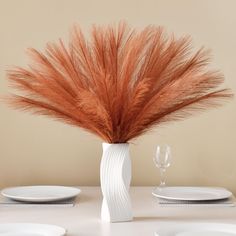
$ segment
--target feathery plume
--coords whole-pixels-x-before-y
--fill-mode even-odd
[[[44,54],[34,49],[29,49],[31,61],[28,69],[17,67],[8,71],[8,79],[15,88],[23,93],[23,95],[11,95],[8,100],[14,108],[30,111],[36,114],[49,116],[82,128],[97,135],[105,141],[111,143],[125,143],[143,134],[153,127],[166,122],[182,119],[198,111],[219,105],[221,99],[233,97],[229,89],[217,89],[223,83],[223,77],[219,72],[208,69],[209,61],[208,52],[202,48],[194,54],[191,49],[191,39],[187,37],[177,38],[173,36],[167,36],[162,27],[149,26],[140,31],[129,28],[125,23],[121,23],[117,26],[109,26],[105,27],[93,26],[91,33],[91,39],[87,40],[79,27],[75,26],[71,34],[70,41],[67,47],[61,39],[56,43],[48,43]]]

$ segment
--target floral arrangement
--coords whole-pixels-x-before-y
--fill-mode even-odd
[[[15,67],[8,71],[8,78],[10,82],[21,94],[9,96],[8,101],[14,108],[26,110],[38,115],[45,115],[82,128],[98,136],[106,142],[111,143],[126,143],[153,128],[167,122],[183,119],[197,111],[206,109],[219,105],[221,100],[233,96],[228,89],[219,89],[224,77],[217,71],[209,70],[209,53],[203,48],[193,52],[190,37],[177,38],[173,35],[169,36],[162,27],[148,26],[142,30],[132,29],[125,23],[121,22],[116,26],[92,26],[91,37],[87,39],[79,27],[75,26],[71,33],[69,43],[65,44],[61,39],[56,43],[48,43],[44,53],[34,49],[29,49],[31,60],[28,68]]]

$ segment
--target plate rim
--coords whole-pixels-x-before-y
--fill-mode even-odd
[[[191,188],[212,189],[217,189],[225,192],[227,194],[223,197],[221,196],[212,198],[192,199],[189,198],[165,196],[158,194],[155,192],[156,188],[152,191],[152,195],[156,197],[168,200],[191,201],[204,201],[217,200],[221,200],[226,199],[232,196],[233,195],[232,192],[231,192],[225,188],[221,187],[198,186],[167,186],[163,188]]]
[[[76,187],[69,186],[55,185],[24,185],[26,186],[21,186],[9,187],[2,189],[0,193],[5,197],[8,198],[12,200],[16,200],[26,202],[46,202],[64,200],[69,199],[77,196],[81,193],[81,189]],[[73,195],[61,197],[45,197],[41,198],[37,197],[16,196],[11,194],[6,193],[6,191],[13,189],[27,188],[31,188],[34,187],[47,187],[68,188],[72,189],[77,190]]]
[[[34,228],[41,227],[49,227],[49,230],[51,226],[52,229],[50,229],[58,232],[54,232],[52,233],[57,233],[57,236],[65,236],[67,232],[67,230],[63,227],[53,224],[36,223],[17,222],[13,222],[11,223],[0,223],[0,229],[2,225],[9,226],[11,229],[15,224],[16,228],[18,226],[22,226],[27,227],[25,226],[32,227],[36,227]]]
[[[161,236],[159,235],[168,236],[173,234],[177,235],[180,233],[189,232],[193,232],[197,230],[195,229],[201,229],[202,227],[206,228],[202,230],[210,230],[205,227],[211,227],[211,228],[216,225],[222,229],[223,226],[229,227],[228,228],[227,230],[235,231],[235,232],[232,232],[236,235],[236,224],[223,222],[224,223],[214,222],[186,222],[185,224],[183,223],[176,223],[172,224],[172,228],[168,229],[170,228],[167,229],[162,226],[157,230],[155,232],[155,236]],[[217,230],[219,231],[217,232],[223,232],[221,231]],[[192,228],[192,229],[190,228],[191,226]],[[225,233],[227,233],[226,231]]]

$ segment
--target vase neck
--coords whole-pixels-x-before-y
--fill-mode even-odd
[[[107,143],[103,142],[102,144],[103,150],[106,150],[107,148],[118,147],[125,148],[129,148],[129,143]]]
[[[129,145],[129,143],[111,143],[103,142],[102,145],[104,146],[117,145]]]

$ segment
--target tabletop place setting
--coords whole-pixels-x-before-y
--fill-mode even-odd
[[[171,147],[165,144],[163,145],[158,145],[156,150],[156,154],[153,159],[154,162],[157,168],[159,168],[160,174],[160,185],[152,191],[152,195],[157,198],[158,204],[161,206],[180,206],[184,205],[191,206],[235,206],[236,202],[235,203],[235,198],[231,192],[225,188],[217,187],[181,186],[166,186],[165,174],[166,170],[171,164]]]
[[[160,185],[156,187],[149,193],[155,200],[156,205],[160,207],[170,209],[174,207],[190,208],[188,207],[207,209],[210,207],[236,207],[235,196],[228,190],[224,188],[218,187],[174,186],[166,186],[166,170],[171,164],[172,156],[171,147],[165,144],[163,145],[158,145],[153,160],[156,167],[159,168],[160,176]],[[81,194],[81,189],[76,187],[40,185],[36,186],[22,186],[5,188],[1,190],[0,207],[32,207],[33,209],[37,209],[37,207],[53,207],[63,206],[66,207],[74,207],[77,203],[79,211],[79,198]],[[155,236],[198,236],[202,235],[207,236],[225,236],[236,235],[236,225],[232,224],[206,223],[198,223],[175,223],[169,227],[157,227],[157,231],[155,232]],[[1,224],[0,222],[0,235],[13,236],[62,236],[66,235],[67,229],[57,225],[30,223],[9,223]]]
[[[160,174],[160,185],[153,190],[152,194],[157,200],[158,205],[162,207],[192,207],[201,208],[206,210],[210,207],[235,207],[236,203],[234,195],[228,190],[224,188],[220,187],[199,187],[193,186],[167,186],[165,176],[166,169],[170,166],[171,162],[171,150],[170,146],[166,145],[158,145],[153,160],[157,168],[159,168]],[[171,225],[168,229],[165,227],[158,229],[154,236],[198,236],[202,235],[207,236],[230,236],[236,235],[236,225],[230,224],[202,223],[186,223],[184,224],[175,224]]]
[[[80,188],[61,186],[52,186],[47,185],[43,186],[22,186],[6,188],[1,191],[0,203],[0,207],[30,207],[59,207],[63,206],[66,207],[72,207],[76,205],[76,200],[79,196],[81,192]],[[57,236],[62,236],[66,234],[66,229],[55,225],[44,224],[24,223],[11,223],[1,224],[0,222],[0,235],[13,236],[44,236],[48,235]]]
[[[236,236],[236,201],[233,193],[224,186],[191,186],[194,182],[189,182],[190,186],[169,186],[166,182],[166,175],[175,156],[171,148],[171,144],[180,149],[183,148],[172,140],[163,145],[160,135],[153,149],[153,169],[158,168],[160,175],[160,185],[155,187],[141,186],[131,186],[133,158],[131,163],[130,147],[137,148],[134,144],[139,137],[167,123],[178,121],[200,112],[220,107],[227,101],[231,101],[233,94],[230,88],[222,88],[224,78],[220,71],[212,68],[209,51],[203,47],[194,51],[191,36],[176,36],[172,33],[168,33],[164,26],[148,25],[142,28],[129,26],[124,20],[118,23],[103,25],[92,25],[88,34],[76,24],[69,33],[69,40],[60,39],[46,44],[44,51],[32,48],[28,49],[30,61],[26,66],[12,66],[5,73],[12,91],[2,101],[8,108],[48,117],[91,133],[101,140],[100,146],[101,154],[93,152],[88,158],[97,158],[102,155],[98,168],[100,176],[97,180],[98,186],[71,186],[49,185],[4,186],[1,191],[0,202],[0,236],[112,236],[156,235],[154,236]],[[80,147],[93,149],[92,142],[85,145],[80,141]],[[66,153],[57,158],[72,156],[75,152]],[[83,175],[90,173],[95,169],[85,169]],[[79,158],[85,154],[81,151],[76,154]],[[212,157],[202,150],[207,159]],[[69,169],[63,170],[62,175],[66,175]],[[62,179],[54,177],[55,183]],[[53,163],[53,168],[58,168],[57,163]],[[145,152],[151,147],[143,147]],[[38,31],[37,35],[47,33]],[[21,148],[16,155],[20,156]],[[26,176],[34,175],[33,171]],[[141,170],[146,173],[145,166]]]

